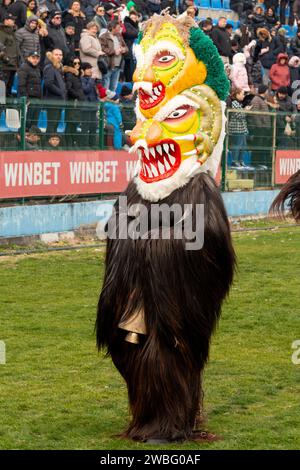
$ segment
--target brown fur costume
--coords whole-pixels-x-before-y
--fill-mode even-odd
[[[126,239],[107,240],[106,270],[103,288],[99,301],[96,327],[98,348],[105,348],[127,383],[132,420],[125,434],[129,438],[144,441],[157,438],[171,441],[187,439],[192,433],[202,394],[200,377],[209,355],[210,340],[220,314],[222,302],[228,293],[233,278],[235,259],[227,217],[220,192],[213,179],[204,172],[196,176],[185,186],[176,190],[159,203],[174,204],[204,204],[205,216],[204,247],[199,251],[186,251],[186,240],[140,239],[136,240]],[[131,344],[124,341],[126,332],[118,327],[125,311],[128,318],[139,309],[144,310],[147,335],[141,335],[140,344]],[[150,209],[150,203],[142,199],[135,187],[135,183],[131,182],[124,194],[128,199],[128,205],[142,203]],[[118,214],[118,200],[115,208]]]

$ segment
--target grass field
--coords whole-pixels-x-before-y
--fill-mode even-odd
[[[97,354],[93,329],[97,299],[103,274],[103,253],[100,248],[76,251],[0,258],[0,340],[6,341],[7,363],[0,366],[0,449],[133,449],[156,448],[119,439],[116,434],[125,428],[128,418],[127,399],[125,385],[110,361]],[[208,429],[222,437],[220,441],[209,444],[186,443],[182,445],[175,444],[165,447],[171,449],[300,449],[300,365],[294,365],[291,360],[293,341],[300,338],[300,228],[233,234],[238,257],[239,269],[230,297],[224,306],[222,319],[212,345],[211,359],[205,375],[206,407],[208,418]]]

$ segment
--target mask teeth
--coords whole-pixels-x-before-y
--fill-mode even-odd
[[[141,164],[142,173],[145,177],[149,178],[153,178],[164,175],[174,169],[176,162],[176,149],[174,144],[164,143],[145,149],[141,147],[138,149],[138,153]]]
[[[151,107],[156,105],[156,102],[158,102],[161,100],[163,91],[163,85],[161,84],[154,84],[151,82],[139,82],[139,96],[140,102],[142,105]],[[144,85],[147,84],[146,86]]]

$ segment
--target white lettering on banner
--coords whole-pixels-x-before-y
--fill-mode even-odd
[[[82,162],[70,162],[70,178],[71,184],[81,184],[109,182],[116,182],[116,168],[118,165],[118,161],[96,161],[90,162],[84,161]]]
[[[129,181],[135,176],[136,172],[136,167],[138,163],[138,161],[126,161],[126,173],[127,181]]]
[[[290,176],[296,172],[300,169],[300,158],[281,158],[279,164],[280,162],[280,175],[282,176],[286,176],[286,175]]]
[[[36,186],[58,184],[58,171],[61,165],[61,162],[32,162],[28,163],[4,163],[5,185],[6,187],[27,186]]]

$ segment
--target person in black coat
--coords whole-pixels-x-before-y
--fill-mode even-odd
[[[80,58],[74,58],[69,64],[68,66],[64,66],[65,79],[67,96],[68,101],[70,100],[85,101],[85,96],[82,85],[81,78],[82,73],[81,72],[81,62]]]
[[[104,33],[107,29],[108,23],[105,17],[105,9],[103,5],[101,3],[95,7],[95,16],[94,16],[92,21],[96,23],[98,25],[99,31],[99,35],[100,33],[101,35],[102,29]]]
[[[27,97],[27,105],[26,128],[37,125],[40,109],[40,107],[35,100],[40,100],[42,96],[41,79],[41,73],[39,65],[40,59],[38,52],[34,51],[30,51],[18,71],[18,97]]]
[[[62,71],[62,51],[58,49],[55,49],[51,52],[47,52],[46,57],[47,58],[43,73],[44,81],[44,98],[49,99],[62,100],[66,100],[66,91],[64,79]]]
[[[251,36],[248,25],[241,24],[239,30],[236,30],[233,39],[237,41],[241,50],[242,53],[244,48],[244,47],[249,45],[247,44],[249,44],[251,40]]]
[[[133,55],[133,46],[134,42],[137,38],[139,33],[138,18],[138,14],[134,11],[129,12],[129,16],[124,18],[124,26],[125,30],[123,33],[123,37],[127,47],[128,51],[124,56],[125,63],[124,68],[125,81],[130,82],[132,81],[132,77],[135,67],[135,63]]]
[[[0,0],[0,25],[3,22],[4,18],[8,12],[9,6],[12,4],[13,0]]]
[[[275,37],[274,36],[275,42],[275,44],[279,51],[277,54],[281,52],[283,53],[287,53],[288,44],[288,40],[286,36],[286,30],[283,28],[279,28]]]
[[[67,23],[65,27],[65,31],[66,41],[69,52],[65,60],[65,63],[70,63],[70,61],[72,61],[75,56],[75,25],[72,23]]]
[[[85,101],[85,96],[83,90],[81,79],[81,63],[80,58],[75,57],[72,61],[70,61],[68,66],[64,66],[65,79],[68,104],[67,102],[65,121],[66,121],[65,138],[68,149],[74,148],[75,143],[80,146],[80,135],[77,131],[77,127],[81,120],[82,107],[78,106],[78,102],[82,102]]]
[[[40,58],[39,54],[35,51],[28,52],[28,54],[24,62],[18,70],[18,97],[23,97],[40,99],[42,98],[41,77],[41,72],[39,66]]]
[[[82,65],[82,69],[83,73],[81,79],[82,86],[85,97],[85,101],[90,102],[83,111],[82,109],[82,123],[81,127],[82,141],[84,146],[88,148],[97,148],[97,119],[98,101],[98,97],[95,80],[92,77],[92,65],[85,61]]]
[[[56,132],[58,123],[60,119],[63,104],[66,97],[66,88],[63,73],[62,62],[63,56],[62,51],[58,49],[55,49],[51,52],[46,52],[46,59],[43,73],[44,81],[44,97],[48,102],[48,106],[46,106],[47,112],[47,134],[52,134]],[[50,104],[52,100],[54,104]]]
[[[255,35],[258,29],[266,26],[266,21],[263,8],[259,5],[255,7],[254,12],[249,15],[248,18],[251,29]]]
[[[211,38],[218,50],[224,63],[228,63],[232,56],[231,47],[231,40],[226,30],[227,19],[225,17],[221,17],[218,22],[218,25],[212,30],[211,34]]]
[[[75,52],[79,53],[79,47],[80,37],[83,30],[87,24],[87,20],[85,14],[81,10],[81,6],[79,0],[73,0],[70,5],[70,9],[63,12],[62,17],[62,22],[63,26],[69,23],[73,23],[75,27],[75,38],[74,36],[75,44]]]
[[[266,11],[265,16],[265,23],[266,27],[270,30],[270,29],[280,25],[280,24],[279,20],[274,11],[272,8],[270,8]]]
[[[11,96],[12,92],[12,89],[15,73],[18,67],[19,57],[19,52],[17,42],[15,35],[15,20],[11,13],[7,13],[4,18],[3,23],[4,24],[0,24],[0,80],[5,82],[6,90],[6,96]]]
[[[28,0],[17,0],[9,6],[8,11],[9,13],[13,14],[16,18],[16,25],[18,29],[24,27],[26,23],[27,15],[27,6]]]
[[[261,28],[257,30],[258,39],[254,52],[254,62],[257,62],[259,59],[264,69],[264,84],[268,85],[269,81],[269,73],[272,65],[276,63],[276,59],[279,53],[285,52],[285,46],[281,40],[276,36],[272,38],[270,33],[267,28]]]
[[[211,37],[212,32],[213,28],[213,23],[209,20],[202,20],[199,24],[199,26],[202,30],[207,36]]]
[[[69,57],[70,51],[67,45],[67,41],[64,29],[62,26],[62,16],[61,11],[56,11],[54,10],[50,13],[47,27],[48,31],[48,37],[51,45],[48,50],[58,49],[62,50],[64,61]]]

